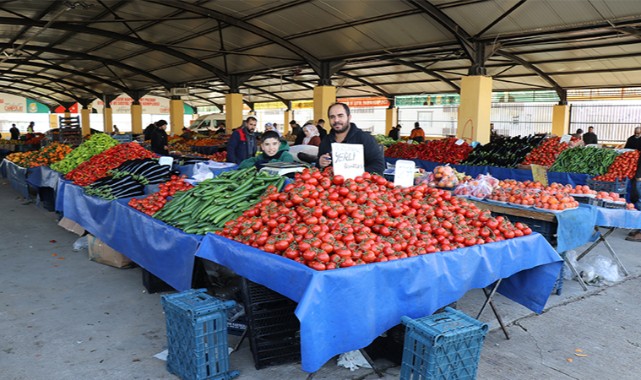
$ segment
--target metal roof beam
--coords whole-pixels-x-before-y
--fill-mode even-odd
[[[64,80],[49,76],[39,74],[27,73],[23,73],[18,71],[0,70],[0,75],[4,75],[2,79],[6,79],[13,78],[13,76],[18,76],[25,77],[19,80],[34,78],[44,79],[56,84],[61,83],[74,88],[80,89],[99,98],[101,95],[99,92],[86,88],[76,83]],[[39,85],[38,83],[27,82],[30,84]]]
[[[78,101],[82,98],[74,94],[63,91],[61,89],[52,87],[44,84],[39,83],[35,84],[33,83],[20,80],[17,81],[7,77],[1,77],[0,82],[5,82],[11,84],[14,88],[22,90],[27,90],[20,87],[14,87],[18,84],[22,84],[28,86],[33,86],[29,88],[42,88],[50,91],[57,94],[63,95],[70,98],[76,100],[74,101]]]
[[[24,50],[27,50],[40,52],[44,52],[66,56],[74,57],[78,59],[100,62],[113,66],[122,68],[136,74],[149,78],[154,82],[169,88],[172,87],[170,83],[142,69],[125,64],[117,60],[105,58],[79,52],[67,51],[67,50],[48,47],[28,45],[23,47]],[[7,43],[0,43],[0,48],[10,47],[11,45]],[[51,65],[51,69],[57,69],[57,66]]]
[[[552,78],[548,74],[544,72],[536,66],[525,60],[513,54],[502,51],[497,51],[496,54],[500,55],[513,61],[533,71],[538,74],[541,78],[550,84],[557,93],[559,97],[562,101],[567,101],[567,94],[565,90]]]
[[[243,29],[281,46],[302,58],[310,66],[320,75],[321,67],[321,63],[319,59],[298,46],[290,42],[283,38],[243,20],[231,16],[211,9],[177,0],[144,0],[149,2],[175,8],[194,13],[226,23]]]
[[[433,70],[428,69],[414,63],[398,59],[393,59],[389,61],[399,64],[410,67],[427,74],[436,78],[452,87],[455,91],[460,92],[460,87],[456,84],[447,78],[438,73]]]

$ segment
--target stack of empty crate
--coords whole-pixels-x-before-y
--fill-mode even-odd
[[[457,379],[475,379],[479,361],[481,348],[488,329],[487,325],[459,311],[448,307],[443,313],[438,313],[428,317],[414,320],[403,316],[402,321],[406,326],[406,330],[400,378],[404,380]]]
[[[166,316],[168,347],[167,367],[169,371],[183,379],[196,380],[206,379],[219,380],[228,380],[238,376],[239,372],[229,370],[229,358],[227,334],[227,309],[235,305],[235,301],[221,301],[205,293],[205,289],[193,290],[162,296],[162,304]]]
[[[300,324],[294,313],[297,304],[288,298],[261,285],[242,279],[242,294],[248,331],[248,335],[256,369],[260,369],[269,365],[278,364],[300,360]]]

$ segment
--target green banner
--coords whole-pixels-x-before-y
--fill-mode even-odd
[[[50,111],[49,107],[43,104],[28,98],[26,98],[27,109],[27,113],[49,113]]]

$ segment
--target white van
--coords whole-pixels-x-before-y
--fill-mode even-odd
[[[200,133],[214,132],[218,130],[220,125],[225,125],[226,115],[223,113],[214,113],[212,114],[202,115],[197,118],[190,123],[188,129],[195,132]]]

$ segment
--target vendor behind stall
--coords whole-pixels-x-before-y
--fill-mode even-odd
[[[286,141],[281,141],[278,133],[274,131],[268,131],[262,134],[260,146],[262,152],[256,156],[245,159],[240,163],[238,168],[241,169],[256,166],[259,170],[265,164],[269,162],[293,162],[294,160],[293,156],[289,153],[289,146]]]

